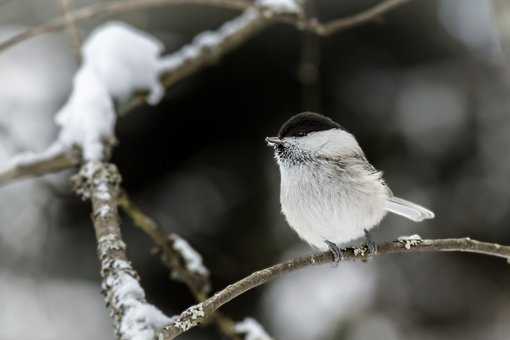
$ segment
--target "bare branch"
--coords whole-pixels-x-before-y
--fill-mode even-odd
[[[140,285],[138,275],[127,258],[125,245],[122,239],[120,228],[120,221],[117,209],[117,200],[121,178],[115,166],[111,164],[98,162],[88,162],[81,169],[78,175],[74,176],[75,191],[85,199],[91,199],[93,211],[92,215],[98,246],[98,255],[101,267],[102,289],[107,305],[110,309],[114,322],[115,331],[119,339],[125,340],[138,339],[152,340],[157,329],[171,320],[158,309],[146,301],[144,291]]]
[[[369,9],[351,16],[339,19],[326,23],[321,23],[314,19],[311,20],[305,23],[306,28],[322,36],[326,36],[362,25],[379,18],[386,13],[405,3],[406,3],[412,0],[385,0]]]
[[[320,265],[333,262],[333,256],[329,251],[286,261],[256,272],[227,287],[203,302],[186,309],[181,315],[163,329],[159,335],[159,339],[169,340],[174,338],[199,324],[220,307],[249,290],[269,282],[279,276],[288,273],[310,266]],[[436,252],[468,252],[504,258],[508,260],[510,256],[510,247],[497,244],[477,241],[469,238],[426,240],[410,238],[406,239],[401,239],[379,245],[377,255],[397,253]],[[368,249],[364,246],[359,248],[344,248],[344,260],[367,260]]]
[[[4,50],[23,41],[42,34],[61,31],[65,28],[69,20],[71,20],[76,23],[93,18],[107,17],[116,14],[142,9],[162,6],[167,5],[199,5],[219,7],[233,9],[246,9],[250,4],[242,0],[125,0],[121,1],[100,2],[71,12],[67,15],[56,18],[49,22],[29,29],[13,36],[0,44],[0,51]]]

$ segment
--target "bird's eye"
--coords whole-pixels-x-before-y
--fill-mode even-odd
[[[302,131],[300,133],[299,131],[296,135],[299,137],[303,137],[306,136],[306,132]]]

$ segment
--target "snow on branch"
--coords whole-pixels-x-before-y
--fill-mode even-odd
[[[127,0],[122,2],[101,3],[81,8],[45,25],[33,28],[0,44],[0,51],[14,44],[41,33],[57,31],[65,27],[70,20],[76,23],[93,17],[166,4],[201,4],[245,10],[241,15],[222,25],[218,30],[201,33],[189,44],[172,54],[161,58],[162,45],[156,38],[120,22],[107,24],[95,30],[82,49],[85,61],[74,80],[73,93],[66,104],[57,115],[56,121],[62,128],[59,139],[47,150],[39,154],[26,154],[16,157],[0,169],[0,186],[22,178],[33,177],[70,168],[79,163],[78,149],[85,160],[96,160],[108,154],[115,139],[113,132],[115,121],[112,104],[114,100],[124,100],[137,90],[149,90],[149,96],[136,96],[122,106],[118,113],[123,114],[146,102],[153,105],[159,102],[164,92],[158,78],[163,77],[163,85],[167,88],[215,61],[229,51],[240,45],[269,24],[279,21],[290,22],[301,28],[313,31],[320,35],[326,35],[360,25],[375,19],[409,0],[386,0],[363,12],[324,24],[319,23],[315,18],[304,18],[298,0],[258,0],[253,3],[239,0]],[[82,104],[88,110],[93,110],[102,117],[100,121],[80,114]],[[96,132],[84,135],[81,128],[82,123]],[[88,85],[98,84],[97,88],[91,90]],[[142,73],[142,66],[146,67]]]
[[[209,271],[202,262],[202,256],[183,239],[175,233],[168,233],[151,218],[139,209],[129,198],[126,193],[122,193],[119,197],[118,201],[119,205],[137,227],[147,234],[158,247],[162,262],[170,269],[172,278],[186,284],[198,302],[204,301],[208,296],[210,290],[211,284],[209,276]],[[238,323],[217,311],[211,316],[211,320],[216,324],[218,329],[227,337],[234,340],[244,339],[247,336],[239,336],[247,333],[242,330],[237,328]],[[262,333],[266,334],[262,327],[257,323]]]
[[[145,293],[139,283],[139,277],[127,259],[126,248],[121,236],[119,218],[117,208],[117,200],[121,178],[115,166],[107,163],[93,161],[85,164],[77,175],[73,177],[76,192],[80,194],[84,199],[90,199],[92,203],[92,215],[98,246],[98,255],[100,262],[102,282],[102,291],[105,297],[106,305],[110,308],[116,334],[120,340],[153,340],[157,331],[163,326],[172,321],[158,309],[146,301]]]
[[[303,257],[292,259],[255,272],[248,276],[216,293],[210,298],[196,305],[190,307],[183,312],[161,331],[158,336],[160,340],[168,340],[173,339],[192,328],[198,325],[206,319],[220,307],[251,289],[267,283],[281,275],[305,268],[306,267],[331,263],[335,260],[330,252],[325,252]],[[509,261],[510,257],[510,246],[504,246],[499,244],[476,241],[469,238],[447,239],[423,239],[413,236],[378,245],[377,256],[382,255],[396,253],[439,252],[468,252],[503,258]],[[343,248],[343,260],[367,260],[368,249],[365,245],[357,248]]]
[[[172,271],[172,278],[185,283],[198,301],[203,300],[209,292],[211,287],[209,275],[209,271],[202,262],[201,256],[183,239],[175,233],[168,233],[151,218],[139,209],[129,198],[124,192],[120,196],[118,201],[119,205],[137,227],[147,234],[158,247],[162,262]]]

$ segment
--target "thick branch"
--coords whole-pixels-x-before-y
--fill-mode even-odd
[[[102,282],[102,290],[105,297],[106,304],[110,309],[114,322],[114,329],[119,339],[124,340],[154,340],[155,332],[171,320],[158,309],[146,301],[144,291],[140,285],[138,275],[127,258],[125,245],[122,239],[120,228],[120,221],[117,209],[117,198],[121,178],[115,166],[111,164],[98,162],[89,162],[82,167],[78,175],[74,176],[75,191],[85,199],[91,199],[93,211],[92,215],[98,246],[98,256],[100,261]]]
[[[269,282],[279,276],[288,273],[310,266],[332,263],[333,259],[331,252],[324,252],[286,261],[256,272],[235,283],[230,285],[210,298],[185,310],[180,316],[162,330],[159,339],[172,339],[196,326],[223,305],[249,290]],[[378,246],[377,255],[396,253],[439,252],[468,252],[504,258],[508,260],[510,256],[510,247],[497,244],[477,241],[469,238],[451,239],[425,240],[413,238],[401,239]],[[344,249],[344,260],[366,260],[368,253],[366,247]]]

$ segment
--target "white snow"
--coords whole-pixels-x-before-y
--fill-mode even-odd
[[[297,2],[297,0],[257,0],[255,4],[262,8],[269,10],[277,14],[299,14],[301,11],[301,6]]]
[[[116,260],[112,267],[119,268],[123,270],[117,270],[104,278],[105,284],[113,295],[113,302],[116,309],[123,311],[123,316],[120,321],[118,330],[122,339],[139,340],[151,340],[155,337],[155,332],[172,321],[158,309],[145,301],[145,294],[139,282],[128,273],[132,266],[126,261]]]
[[[209,273],[208,269],[203,265],[202,259],[201,255],[192,248],[187,241],[181,238],[176,238],[173,244],[173,248],[181,254],[185,262],[186,268],[191,272],[197,273],[203,275],[208,275]]]
[[[239,322],[235,325],[235,331],[245,336],[244,340],[272,340],[272,338],[267,334],[263,328],[255,319],[251,318],[245,318],[243,321]]]
[[[420,235],[416,234],[411,235],[407,236],[402,236],[398,237],[398,242],[402,244],[404,248],[409,250],[410,249],[414,246],[416,246],[422,243],[424,241],[423,240]]]
[[[85,43],[82,50],[84,65],[91,68],[105,87],[110,96],[121,101],[128,99],[135,91],[149,89],[148,104],[155,105],[160,101],[164,93],[163,87],[160,83],[159,78],[164,69],[160,56],[164,49],[163,44],[156,38],[144,32],[122,22],[109,22],[94,30]]]
[[[225,23],[216,31],[206,31],[199,34],[194,38],[190,44],[184,46],[176,52],[160,59],[160,71],[168,72],[177,69],[186,63],[201,56],[205,52],[210,54],[214,54],[215,50],[219,48],[223,42],[256,20],[259,16],[258,11],[249,8],[236,18]]]
[[[114,110],[113,99],[125,100],[137,90],[149,89],[148,103],[155,104],[159,102],[164,93],[159,77],[164,68],[160,56],[163,50],[163,44],[155,38],[126,24],[118,22],[110,22],[96,29],[87,40],[82,48],[83,58],[83,64],[74,77],[72,93],[67,102],[56,115],[55,121],[62,128],[57,143],[62,145],[66,148],[77,146],[81,147],[84,161],[101,160],[104,156],[104,145],[105,141],[113,142],[116,117]]]
[[[104,85],[91,68],[85,65],[76,73],[73,83],[73,89],[70,97],[67,102],[55,116],[56,123],[61,127],[61,131],[57,141],[61,143],[68,149],[76,145],[81,146],[84,160],[88,161],[99,160],[103,159],[103,142],[107,139],[113,139],[116,116],[114,110],[113,103]]]

